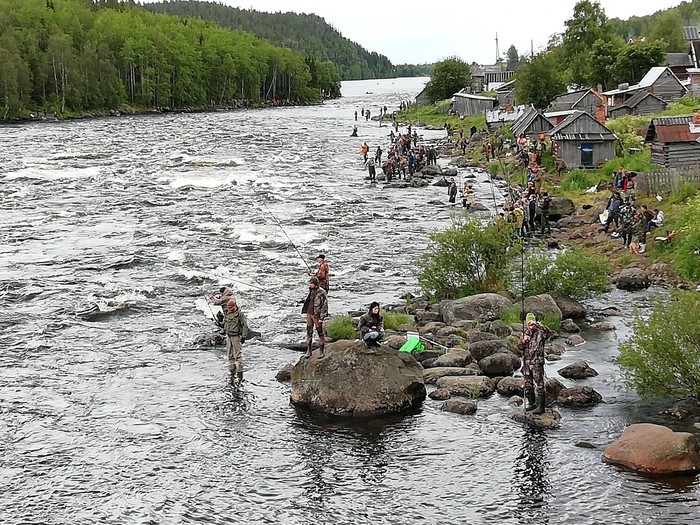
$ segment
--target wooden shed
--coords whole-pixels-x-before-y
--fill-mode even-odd
[[[616,106],[610,110],[609,118],[613,119],[619,117],[628,115],[643,116],[663,112],[667,106],[666,102],[652,93],[644,91],[640,91],[620,105]]]
[[[515,98],[516,84],[517,80],[515,79],[510,81],[503,84],[496,89],[496,98],[498,99],[498,103],[500,107],[506,107],[515,105]]]
[[[415,102],[416,106],[423,106],[430,105],[431,103],[429,98],[427,95],[427,86],[426,86],[417,94],[415,98]]]
[[[620,84],[618,89],[607,91],[601,94],[607,97],[607,101],[608,111],[612,111],[615,107],[623,104],[640,91],[645,91],[653,94],[667,103],[673,102],[681,98],[687,93],[687,89],[675,75],[669,67],[659,66],[651,68],[639,83],[634,85]]]
[[[615,157],[615,143],[617,136],[610,130],[587,113],[582,111],[576,111],[548,133],[552,142],[552,150],[558,159],[562,159],[568,167],[578,167],[593,168]]]
[[[653,164],[671,168],[676,168],[693,165],[700,165],[700,113],[694,116],[657,117],[652,119],[647,131],[646,141],[651,147],[651,160]]]
[[[467,117],[484,114],[487,111],[493,110],[497,103],[497,98],[480,96],[461,92],[454,95],[453,106],[453,110],[460,116]]]
[[[541,134],[545,134],[555,127],[541,112],[537,111],[534,107],[530,106],[519,118],[515,120],[511,126],[511,131],[516,139],[520,137],[523,133],[530,139],[536,138]]]
[[[596,118],[599,122],[604,123],[606,118],[606,109],[605,111],[606,102],[605,98],[592,89],[588,88],[570,92],[557,96],[548,109],[548,112],[556,113],[575,110],[583,111]]]

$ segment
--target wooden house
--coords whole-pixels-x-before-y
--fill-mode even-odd
[[[570,92],[557,96],[548,109],[548,113],[557,113],[569,111],[584,111],[603,124],[606,118],[606,99],[592,89],[588,88]]]
[[[646,141],[651,147],[651,160],[653,164],[671,168],[675,168],[693,165],[700,165],[700,112],[696,111],[694,116],[657,117],[652,119],[647,131]]]
[[[682,82],[688,79],[688,68],[693,68],[695,65],[691,56],[688,52],[682,53],[675,52],[673,53],[666,53],[666,64],[678,79]]]
[[[688,91],[681,81],[674,74],[669,67],[659,66],[651,68],[640,82],[634,85],[620,84],[617,89],[604,92],[601,94],[607,97],[607,104],[609,113],[616,107],[623,104],[640,91],[645,91],[653,94],[667,103],[675,101],[683,97]]]
[[[496,97],[498,101],[499,106],[502,107],[515,106],[515,96],[516,84],[517,80],[514,79],[510,81],[503,84],[496,89]]]
[[[612,119],[627,115],[644,116],[663,112],[667,106],[666,102],[652,93],[644,91],[639,91],[623,103],[610,109],[609,118]]]
[[[586,112],[576,111],[567,118],[560,124],[552,129],[548,133],[552,143],[552,150],[558,159],[564,160],[568,167],[580,167],[593,168],[615,157],[615,143],[618,138],[614,133]]]
[[[417,94],[415,98],[415,102],[416,106],[423,106],[430,105],[431,103],[429,98],[427,95],[427,86],[426,86]]]
[[[453,103],[453,110],[460,116],[467,117],[484,114],[487,111],[494,109],[497,103],[497,99],[492,97],[485,97],[462,92],[454,94]]]
[[[523,134],[530,139],[535,139],[541,135],[553,130],[554,126],[541,112],[537,111],[534,107],[530,106],[511,126],[511,130],[516,140]]]

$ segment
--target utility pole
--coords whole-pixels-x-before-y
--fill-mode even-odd
[[[495,44],[496,42],[496,56],[497,54],[496,64],[499,64],[501,59],[499,49],[499,42],[498,35],[496,32]]]

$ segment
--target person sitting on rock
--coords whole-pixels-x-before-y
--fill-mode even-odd
[[[527,403],[526,411],[535,414],[541,414],[545,412],[546,398],[544,375],[544,346],[546,341],[553,333],[550,329],[536,321],[535,313],[527,313],[525,320],[525,325],[523,333],[519,339],[518,346],[522,353],[523,361],[524,396]]]
[[[368,312],[361,316],[358,323],[358,336],[363,339],[367,347],[380,347],[379,342],[383,337],[384,333],[383,318],[380,314],[380,306],[376,301],[371,303]]]

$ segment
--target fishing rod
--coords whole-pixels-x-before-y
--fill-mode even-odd
[[[420,334],[419,338],[422,339],[427,342],[440,348],[450,351],[451,349],[447,347],[429,339],[421,335]]]

